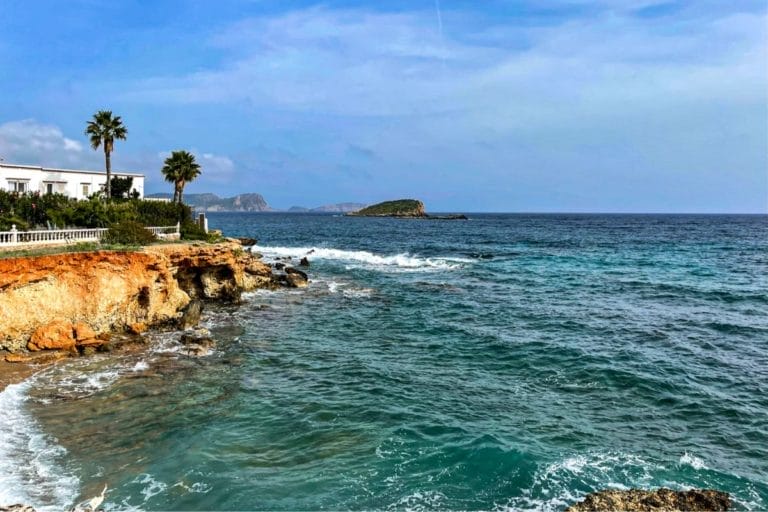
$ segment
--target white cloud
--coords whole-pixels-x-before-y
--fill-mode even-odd
[[[40,123],[31,119],[11,121],[0,124],[0,157],[7,162],[62,166],[69,165],[78,165],[90,160],[84,153],[84,146],[80,142],[65,136],[60,128],[54,125]]]

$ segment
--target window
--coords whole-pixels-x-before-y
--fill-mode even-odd
[[[45,186],[46,194],[53,194],[54,192],[54,184],[52,183],[46,183]]]
[[[82,192],[82,196],[87,198],[90,193],[90,185],[88,184],[81,184]]]
[[[25,181],[9,181],[9,187],[11,191],[22,193],[27,192],[28,188],[28,183]]]

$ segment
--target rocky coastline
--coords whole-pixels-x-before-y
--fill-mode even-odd
[[[86,356],[98,351],[106,351],[126,342],[127,338],[153,328],[189,329],[197,324],[203,301],[239,302],[242,293],[261,288],[302,287],[307,285],[308,274],[283,264],[277,269],[262,261],[260,255],[247,251],[241,240],[229,239],[221,244],[183,243],[150,246],[132,252],[100,251],[0,259],[0,359],[8,363],[44,364],[70,357]],[[18,370],[6,372],[3,368],[3,384],[22,379],[30,372]]]

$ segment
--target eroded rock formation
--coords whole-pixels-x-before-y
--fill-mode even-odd
[[[98,252],[74,253],[0,260],[0,349],[17,352],[23,349],[71,351],[108,332],[139,332],[151,326],[174,322],[181,317],[181,311],[194,299],[239,300],[241,292],[275,285],[270,267],[242,248],[236,241],[217,244],[173,244],[153,246],[134,252]]]

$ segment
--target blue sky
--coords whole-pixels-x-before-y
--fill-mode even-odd
[[[148,191],[171,191],[158,173],[165,155],[176,148],[194,151],[203,168],[202,178],[188,186],[187,192],[262,193],[272,207],[309,206],[346,201],[367,203],[402,197],[418,197],[433,211],[768,212],[768,62],[765,1],[530,0],[383,0],[373,1],[227,0],[209,1],[3,0],[0,4],[0,154],[7,162],[101,168],[104,154],[91,151],[82,130],[94,111],[107,108],[123,116],[130,138],[116,145],[115,168],[146,173]]]

